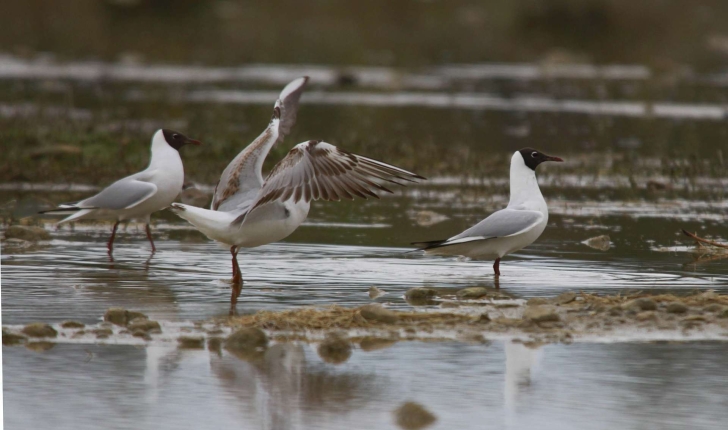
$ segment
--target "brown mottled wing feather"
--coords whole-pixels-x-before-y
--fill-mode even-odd
[[[264,182],[262,174],[262,165],[267,155],[274,144],[288,134],[296,121],[298,106],[300,97],[308,80],[308,77],[302,77],[291,82],[284,88],[274,106],[273,117],[264,132],[234,158],[223,172],[215,190],[211,206],[211,210],[229,211],[246,208],[253,202]]]
[[[352,199],[359,197],[366,199],[370,197],[379,198],[378,192],[393,192],[386,187],[390,184],[403,185],[407,182],[416,182],[423,177],[400,168],[365,157],[350,153],[325,142],[309,141],[295,146],[284,159],[276,165],[267,178],[251,210],[272,201],[285,201],[291,199],[295,202],[302,201],[321,200],[338,201],[342,198]]]

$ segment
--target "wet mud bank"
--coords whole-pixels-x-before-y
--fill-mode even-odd
[[[23,345],[34,350],[38,342],[46,346],[43,350],[51,349],[55,343],[124,344],[176,343],[180,348],[205,348],[216,351],[223,348],[237,355],[260,352],[271,342],[303,342],[317,344],[320,353],[331,357],[332,362],[344,360],[355,346],[365,351],[388,347],[400,341],[458,341],[472,343],[486,343],[490,340],[507,340],[532,344],[585,342],[624,342],[728,340],[728,295],[707,291],[680,296],[669,294],[598,295],[579,292],[567,292],[551,298],[511,299],[499,292],[481,291],[480,297],[473,288],[461,290],[452,297],[442,297],[435,288],[428,297],[440,300],[439,307],[396,312],[376,303],[350,308],[340,306],[308,307],[282,311],[261,311],[251,314],[192,322],[153,321],[141,313],[118,308],[109,309],[100,324],[86,325],[72,321],[51,325],[40,322],[21,326],[3,326],[3,345]],[[411,297],[425,293],[409,291]]]

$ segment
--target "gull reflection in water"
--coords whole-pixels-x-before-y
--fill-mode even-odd
[[[521,343],[509,342],[505,344],[505,375],[504,400],[506,423],[510,425],[514,423],[519,398],[522,394],[527,393],[530,389],[534,375],[538,373],[539,368],[539,364],[542,358],[543,352],[541,346],[529,345],[525,345]]]

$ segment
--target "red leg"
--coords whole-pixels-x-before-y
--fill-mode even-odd
[[[499,276],[501,275],[499,269],[500,258],[497,258],[494,263],[493,266],[495,276]]]
[[[150,226],[147,222],[146,227],[146,234],[149,241],[151,245],[152,249],[152,253],[154,253],[156,252],[156,248],[153,241],[150,228]]]
[[[236,246],[232,246],[231,249],[232,258],[233,274],[232,284],[231,301],[231,308],[234,308],[237,302],[237,299],[241,293],[243,283],[242,274],[237,260],[237,256],[238,250]]]
[[[233,281],[236,277],[237,275],[236,252],[235,254],[236,246],[231,246],[230,251],[232,258],[231,262],[232,268],[232,273]]]
[[[112,230],[112,234],[107,244],[108,254],[111,255],[113,251],[113,244],[115,239],[115,235],[119,224],[121,222],[117,221],[114,225]]]

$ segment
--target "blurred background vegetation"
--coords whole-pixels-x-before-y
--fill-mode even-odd
[[[0,73],[6,58],[38,64],[76,64],[92,61],[118,65],[195,65],[203,67],[234,67],[255,64],[327,66],[344,70],[336,84],[325,86],[313,79],[309,91],[363,91],[345,72],[348,66],[373,66],[399,73],[416,73],[440,66],[468,64],[591,65],[631,64],[647,69],[646,79],[498,78],[476,79],[436,89],[441,92],[480,93],[508,99],[524,95],[560,100],[663,102],[722,105],[728,102],[724,73],[728,58],[728,2],[683,0],[494,0],[490,1],[442,0],[301,1],[171,0],[26,0],[0,2]],[[723,156],[728,150],[728,127],[724,119],[692,117],[658,118],[577,113],[471,109],[432,109],[425,106],[396,107],[307,105],[305,101],[292,136],[274,150],[267,167],[298,141],[321,138],[351,150],[400,164],[426,175],[504,175],[503,161],[511,150],[530,145],[578,160],[559,172],[594,171],[628,175],[655,174],[671,178],[725,175]],[[104,182],[143,167],[148,159],[148,142],[155,128],[174,128],[206,142],[205,147],[183,149],[190,179],[212,185],[228,161],[261,132],[270,115],[270,104],[226,105],[210,101],[192,103],[183,96],[194,89],[279,91],[282,85],[260,82],[190,83],[115,82],[106,80],[28,79],[16,76],[0,80],[0,181]],[[412,88],[363,88],[367,91],[396,93]]]
[[[51,51],[61,59],[96,59],[115,61],[130,55],[139,56],[148,62],[220,65],[236,65],[249,62],[378,65],[406,67],[451,63],[497,62],[526,62],[567,59],[597,63],[637,63],[660,67],[686,63],[700,69],[721,67],[728,56],[728,2],[717,0],[512,0],[471,1],[465,0],[384,0],[356,1],[322,0],[276,0],[266,1],[220,0],[201,1],[195,0],[26,0],[0,2],[0,47],[19,56]]]

